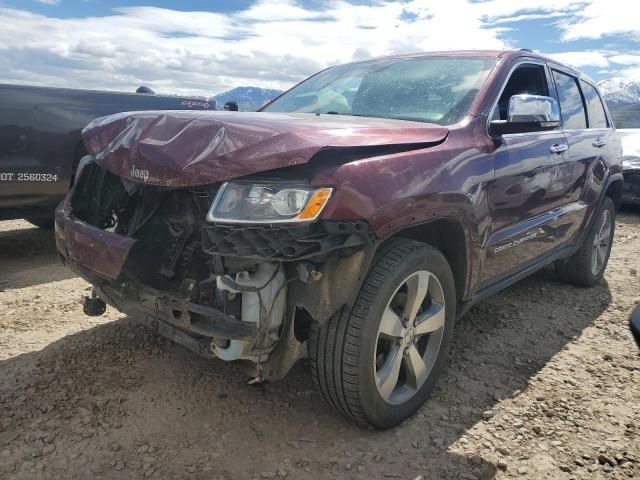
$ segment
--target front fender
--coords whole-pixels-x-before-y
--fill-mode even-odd
[[[378,238],[383,239],[393,235],[403,229],[415,226],[439,219],[452,219],[456,221],[476,240],[479,234],[477,230],[477,223],[472,220],[481,216],[488,215],[486,208],[486,199],[475,203],[469,196],[459,193],[432,193],[423,195],[407,197],[396,200],[382,206],[375,211],[368,220]]]

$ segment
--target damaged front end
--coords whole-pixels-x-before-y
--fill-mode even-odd
[[[252,376],[267,379],[281,378],[298,359],[306,355],[305,342],[310,321],[323,322],[352,302],[369,264],[375,238],[367,222],[316,220],[312,222],[231,224],[212,218],[212,206],[224,184],[216,183],[194,187],[168,187],[139,183],[113,174],[96,164],[91,157],[85,157],[74,188],[56,213],[56,243],[65,263],[94,285],[98,297],[121,311],[144,321],[163,334],[201,355],[228,361],[241,360],[251,367]]]

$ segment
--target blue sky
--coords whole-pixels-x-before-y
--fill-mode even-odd
[[[528,48],[548,54],[577,67],[596,79],[619,77],[640,81],[640,23],[632,10],[633,0],[412,0],[400,2],[380,1],[212,0],[0,0],[0,82],[111,89],[130,91],[140,84],[148,84],[159,92],[211,95],[242,84],[284,89],[327,65],[392,53],[435,50],[482,48],[491,49]]]

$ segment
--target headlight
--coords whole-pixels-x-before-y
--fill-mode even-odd
[[[225,223],[274,223],[307,222],[315,220],[319,215],[328,201],[332,192],[331,188],[318,188],[303,184],[281,183],[259,183],[227,182],[222,185],[215,198],[207,216],[207,221]]]

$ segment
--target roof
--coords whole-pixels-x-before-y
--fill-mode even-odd
[[[537,58],[560,65],[564,65],[553,59],[527,49],[501,50],[451,50],[439,51],[417,52],[389,55],[382,56],[360,61],[350,62],[351,63],[357,63],[384,59],[395,58],[427,57],[430,56],[456,57],[490,57],[510,59],[522,56]],[[573,70],[569,67],[564,67]]]
[[[512,60],[521,57],[526,57],[540,60],[558,66],[574,75],[595,85],[595,82],[588,76],[576,69],[554,59],[528,49],[515,49],[511,50],[459,50],[441,51],[419,52],[392,55],[354,62],[350,63],[357,63],[392,58],[405,58],[434,56],[453,57],[493,57],[508,60]]]

